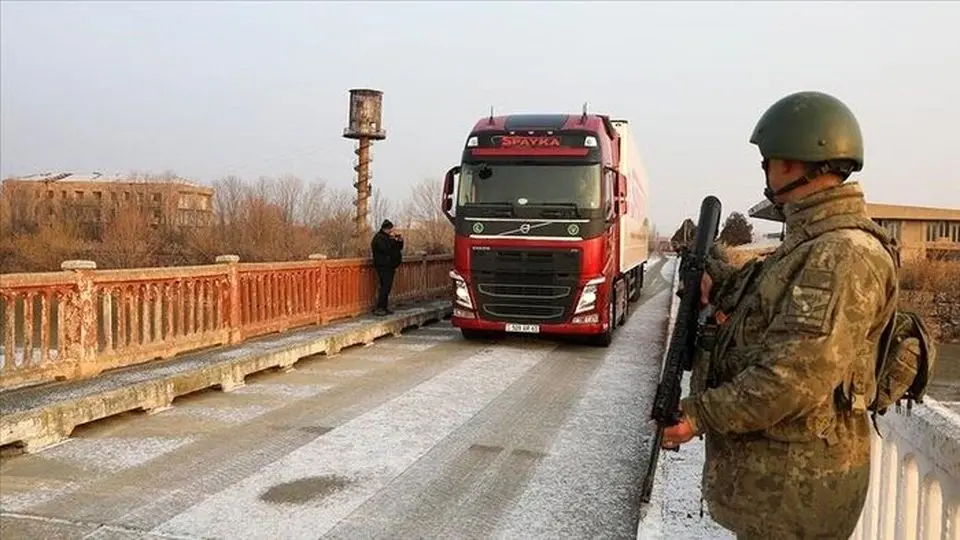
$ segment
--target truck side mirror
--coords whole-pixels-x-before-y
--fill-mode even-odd
[[[443,212],[449,221],[454,222],[454,217],[451,211],[453,208],[453,195],[455,183],[455,176],[459,174],[461,170],[461,166],[454,166],[446,173],[443,185],[443,190],[441,206]]]

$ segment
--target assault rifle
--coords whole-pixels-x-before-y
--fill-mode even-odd
[[[678,275],[682,289],[678,292],[680,299],[677,316],[654,401],[651,417],[657,424],[646,475],[641,492],[641,502],[649,502],[658,461],[664,429],[679,423],[679,403],[681,396],[681,382],[683,371],[691,371],[695,349],[708,313],[701,314],[700,304],[702,275],[705,270],[706,259],[718,232],[722,204],[717,197],[708,196],[702,200],[693,248],[682,253]]]

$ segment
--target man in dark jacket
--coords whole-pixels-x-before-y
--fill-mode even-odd
[[[403,240],[400,234],[394,232],[393,225],[389,220],[385,220],[382,224],[380,229],[373,237],[371,244],[373,263],[379,282],[379,291],[377,303],[374,314],[382,316],[393,312],[387,308],[389,295],[392,287],[396,268],[400,266],[402,259]]]

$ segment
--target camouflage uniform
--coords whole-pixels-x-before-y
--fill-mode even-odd
[[[763,261],[754,261],[739,271],[714,258],[706,268],[714,280],[713,303],[730,317],[720,327],[710,351],[699,358],[692,374],[691,396],[681,400],[681,408],[696,432],[705,434],[706,458],[703,475],[703,490],[714,520],[743,538],[785,539],[796,538],[849,538],[859,519],[869,485],[871,429],[866,406],[875,389],[874,368],[879,338],[896,305],[896,274],[893,259],[875,234],[885,237],[885,232],[867,219],[864,197],[857,183],[848,183],[806,197],[783,207],[787,230],[783,244]],[[849,410],[839,408],[833,396],[838,387],[855,402]],[[829,222],[828,232],[810,234]],[[860,224],[860,229],[836,228]],[[875,227],[873,234],[861,229]]]

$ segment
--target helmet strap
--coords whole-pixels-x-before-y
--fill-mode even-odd
[[[851,172],[826,161],[808,165],[804,174],[780,189],[775,191],[769,186],[769,176],[766,172],[766,166],[764,166],[766,177],[766,186],[764,193],[766,198],[776,205],[779,204],[774,201],[774,197],[794,190],[809,183],[820,176],[829,172],[835,172],[841,175],[845,180]],[[767,163],[765,159],[764,165]]]

